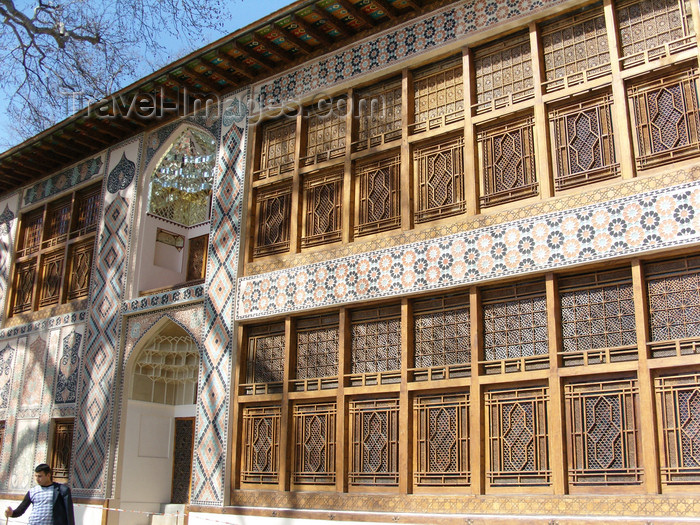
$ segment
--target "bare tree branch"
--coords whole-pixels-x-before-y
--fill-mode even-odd
[[[224,32],[223,21],[232,19],[227,0],[39,0],[35,6],[25,8],[17,0],[0,0],[0,88],[9,98],[8,111],[19,140],[29,137],[71,114],[92,100],[102,99],[140,76],[146,75],[158,66],[172,61],[174,54],[180,55],[205,44],[201,35],[205,32]],[[173,50],[164,45],[162,39],[168,35],[175,37],[186,48]]]

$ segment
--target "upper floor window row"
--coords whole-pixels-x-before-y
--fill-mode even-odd
[[[478,115],[516,104],[533,98],[539,82],[544,93],[565,89],[609,75],[612,69],[609,38],[619,39],[619,65],[622,70],[649,63],[654,59],[683,52],[694,46],[694,33],[689,3],[685,0],[623,0],[615,3],[617,28],[608,27],[601,3],[596,4],[537,25],[538,52],[541,57],[533,56],[532,35],[525,32],[472,49],[473,91],[471,101],[466,97],[462,56],[457,56],[411,71],[408,91],[404,93],[401,78],[388,79],[372,86],[355,90],[352,99],[344,96],[322,100],[301,110],[304,117],[300,126],[289,116],[263,123],[258,134],[258,153],[254,170],[256,181],[293,171],[296,165],[304,167],[344,156],[348,145],[354,153],[401,139],[403,111],[406,115],[409,134],[415,134],[461,122],[465,116],[465,104],[472,104],[472,113]],[[534,60],[541,60],[541,79],[536,83]]]
[[[39,208],[26,213],[21,216],[14,271],[10,315],[26,312],[86,297],[88,293],[94,246],[95,234],[99,220],[101,205],[101,184],[98,183],[51,202]]]

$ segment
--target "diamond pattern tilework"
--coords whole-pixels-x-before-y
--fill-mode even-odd
[[[320,263],[238,279],[237,318],[241,319],[280,314],[308,309],[471,284],[507,276],[522,275],[599,260],[616,258],[700,242],[700,214],[683,212],[700,207],[700,181],[685,184],[570,210],[521,219],[509,223],[458,233],[426,242],[404,245]]]
[[[9,294],[6,293],[10,271],[12,247],[14,243],[15,230],[18,223],[17,214],[19,192],[10,196],[2,202],[0,202],[0,324],[2,324],[5,310],[5,303]]]
[[[114,416],[113,411],[116,365],[121,318],[119,314],[123,298],[127,266],[129,237],[134,205],[133,205],[137,176],[128,186],[106,195],[103,224],[99,234],[90,294],[91,304],[100,306],[89,310],[83,362],[79,374],[77,388],[78,404],[84,408],[77,413],[73,449],[72,482],[74,494],[79,497],[108,497],[107,477],[109,472],[108,459],[110,455],[111,432]],[[136,165],[140,165],[141,145],[140,138],[119,146],[110,152],[107,171],[111,171],[120,159],[125,158]]]
[[[202,338],[204,349],[201,361],[199,382],[200,390],[195,435],[195,453],[192,478],[191,503],[204,505],[222,505],[224,501],[225,458],[227,450],[227,427],[229,407],[230,375],[233,345],[233,316],[240,237],[240,222],[245,162],[245,136],[247,128],[247,118],[245,109],[249,93],[245,90],[235,94],[224,102],[223,115],[222,143],[218,165],[218,176],[213,199],[207,280]]]

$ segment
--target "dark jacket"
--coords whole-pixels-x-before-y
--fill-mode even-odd
[[[53,497],[53,525],[75,525],[74,512],[72,498],[70,488],[66,485],[54,482],[52,484],[54,490]],[[23,515],[31,503],[29,491],[28,491],[23,500],[14,510],[12,516],[14,518]]]

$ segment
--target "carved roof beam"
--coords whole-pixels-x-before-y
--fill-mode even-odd
[[[360,20],[371,27],[376,25],[378,23],[372,17],[360,9],[354,6],[350,1],[346,0],[338,0],[338,3],[356,19]]]
[[[393,20],[396,20],[398,16],[396,9],[391,6],[383,0],[371,0],[378,6],[379,6],[386,15]]]
[[[268,70],[272,70],[276,65],[270,62],[270,61],[259,55],[255,56],[251,51],[242,44],[236,40],[235,47],[248,58],[252,60],[256,63]]]
[[[277,27],[284,35],[287,40],[300,50],[308,55],[312,53],[314,50],[312,47],[292,33],[291,31],[283,27],[277,26]]]
[[[307,23],[302,19],[296,15],[292,15],[292,20],[309,34],[319,41],[323,44],[328,45],[332,45],[334,42],[325,32],[321,31]]]
[[[235,64],[236,59],[230,55],[219,49],[217,52],[217,56],[227,61],[228,66],[224,66],[223,64],[220,64],[216,67],[224,68],[228,67],[234,70],[238,74],[248,79],[252,80],[255,75],[248,71],[246,69]]]
[[[341,37],[347,37],[349,33],[348,34],[347,28],[342,28],[340,23],[336,23],[337,19],[330,13],[326,11],[321,12],[317,9],[314,6],[311,11],[325,21],[324,25],[326,24],[339,32]]]

